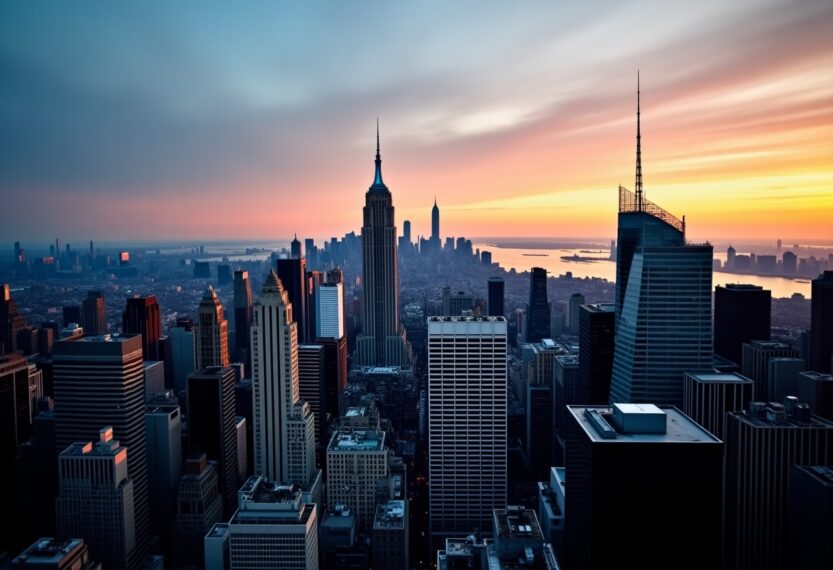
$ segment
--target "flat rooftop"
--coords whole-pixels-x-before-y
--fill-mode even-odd
[[[775,350],[792,349],[793,347],[789,344],[773,341],[762,341],[754,340],[749,343],[744,344],[749,344],[753,347],[757,349],[768,350]]]
[[[104,342],[122,343],[141,335],[133,334],[104,334],[102,335],[88,335],[72,340],[72,342],[81,343]]]
[[[537,516],[534,510],[518,506],[509,506],[505,509],[495,509],[493,512],[493,517],[498,533],[497,539],[506,540],[515,540],[519,539],[528,540],[543,540],[543,535],[538,520]]]
[[[721,441],[688,417],[675,407],[663,407],[657,408],[666,414],[666,433],[620,433],[615,427],[612,419],[613,411],[612,406],[593,406],[573,405],[567,407],[568,412],[572,415],[593,443],[617,444],[626,443],[674,443],[678,444],[693,443],[721,443]],[[600,427],[608,430],[604,435]],[[625,410],[631,409],[626,406]]]
[[[56,567],[64,558],[83,545],[83,539],[72,538],[65,540],[60,540],[50,537],[40,539],[30,546],[14,559],[13,562],[23,564],[32,564]]]
[[[378,505],[374,521],[374,529],[405,529],[405,500],[390,500]]]
[[[373,430],[339,430],[334,435],[329,445],[328,449],[332,451],[378,451],[384,449],[385,432]]]
[[[501,316],[428,316],[428,322],[506,322],[505,317]]]
[[[704,383],[727,383],[750,384],[755,383],[750,379],[739,374],[733,373],[705,372],[687,372],[686,374],[696,381]]]
[[[349,407],[345,414],[345,417],[363,417],[367,415],[367,411],[366,407]]]
[[[579,363],[579,357],[576,355],[569,354],[565,355],[556,356],[555,358],[562,366],[567,367],[577,367]]]
[[[209,531],[206,536],[206,538],[221,538],[227,536],[229,532],[229,527],[228,523],[215,523],[213,527]]]
[[[615,312],[615,304],[611,303],[598,303],[594,304],[584,304],[580,307],[591,312],[602,313],[602,312],[606,313]]]

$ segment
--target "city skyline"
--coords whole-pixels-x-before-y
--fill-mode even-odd
[[[365,187],[375,119],[380,115],[386,150],[386,175],[396,189],[399,220],[412,220],[415,235],[430,236],[430,209],[435,193],[442,211],[444,235],[600,236],[613,234],[617,184],[633,188],[636,72],[641,69],[643,157],[646,196],[689,219],[692,239],[713,241],[779,236],[787,240],[830,240],[824,221],[833,215],[830,84],[833,48],[826,39],[833,13],[823,2],[774,2],[720,6],[702,2],[669,19],[661,7],[646,2],[619,8],[531,7],[518,14],[465,6],[445,10],[443,21],[399,7],[263,9],[247,16],[147,6],[92,13],[57,7],[45,13],[25,4],[6,4],[0,26],[0,66],[13,78],[0,88],[7,103],[0,112],[0,141],[11,151],[0,158],[0,198],[17,206],[2,213],[2,239],[31,241],[43,234],[124,240],[225,238],[252,239],[270,235],[338,235],[358,228],[352,212]],[[624,48],[615,38],[638,24],[642,37]],[[297,212],[290,223],[265,214],[280,208]],[[398,57],[412,63],[406,73],[397,68]],[[485,33],[494,45],[480,50]],[[63,26],[83,17],[83,26]]]

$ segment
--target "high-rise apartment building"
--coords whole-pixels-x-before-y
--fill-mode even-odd
[[[297,325],[294,319],[294,306],[290,303],[288,294],[275,272],[270,272],[255,306],[253,327],[251,331],[252,377],[254,411],[253,418],[254,460],[255,472],[273,480],[300,485],[314,496],[320,494],[321,472],[315,468],[315,421],[310,405],[300,399]]]
[[[209,459],[218,462],[218,474],[220,491],[223,496],[226,517],[234,510],[236,494],[239,486],[238,470],[235,397],[235,371],[230,367],[208,367],[191,374],[187,379],[188,408],[187,412],[188,426],[189,448],[192,453],[205,453]]]
[[[811,296],[810,368],[814,371],[823,373],[832,372],[833,360],[833,270],[828,270],[812,281]]]
[[[134,482],[129,476],[128,450],[113,439],[113,429],[108,426],[100,430],[100,436],[98,442],[73,443],[58,456],[59,476],[59,496],[57,500],[57,527],[60,538],[83,537],[88,545],[92,556],[108,569],[130,569],[142,567],[142,559],[137,559],[135,551],[138,547],[135,527]]]
[[[729,284],[715,287],[714,298],[714,353],[741,365],[742,345],[755,340],[768,341],[770,337],[771,307],[771,292],[759,286],[744,284]]]
[[[489,528],[492,509],[505,506],[507,492],[507,323],[503,317],[428,317],[428,421],[429,443],[429,502],[430,532],[435,535],[470,533],[475,527],[484,530]],[[465,400],[466,406],[458,405]]]
[[[362,334],[357,339],[356,361],[359,365],[376,366],[404,366],[409,360],[404,333],[399,322],[397,250],[396,245],[397,234],[391,193],[382,179],[381,160],[377,126],[377,146],[374,181],[367,192],[363,214],[362,241],[364,313]]]
[[[660,408],[652,404],[613,404],[613,406],[570,406],[565,467],[565,550],[560,559],[569,569],[609,568],[621,564],[624,547],[638,555],[639,569],[668,569],[670,557],[684,556],[684,566],[690,568],[719,568],[721,561],[721,511],[723,468],[723,443],[673,407]],[[669,508],[686,513],[669,524]]]
[[[106,334],[107,328],[106,303],[102,291],[89,291],[87,297],[83,300],[81,308],[81,325],[86,335],[97,335]]]
[[[533,267],[530,272],[530,281],[529,300],[526,315],[526,331],[525,340],[529,343],[540,343],[542,339],[551,337],[550,328],[550,308],[547,293],[547,270],[542,268]]]
[[[212,286],[209,285],[198,307],[197,314],[197,320],[194,326],[194,342],[195,370],[200,370],[209,367],[226,367],[230,364],[228,340],[228,324],[224,316],[223,308]]]
[[[253,318],[253,300],[251,284],[248,271],[238,269],[234,273],[233,280],[234,302],[234,357],[236,361],[246,363],[246,373],[250,374],[251,364],[249,352],[250,348],[250,329]]]
[[[727,555],[726,566],[740,570],[765,570],[785,568],[784,550],[785,526],[788,502],[789,472],[792,465],[829,465],[833,459],[833,423],[813,415],[807,405],[798,402],[797,398],[788,398],[784,405],[777,403],[751,402],[748,411],[728,413],[725,440],[726,444],[725,537]]]
[[[138,334],[142,336],[143,354],[145,360],[160,361],[159,342],[161,335],[160,307],[155,296],[151,295],[146,297],[137,296],[128,299],[123,313],[122,326],[123,334]]]
[[[135,517],[136,558],[131,559],[131,563],[143,559],[149,544],[149,507],[148,466],[145,423],[145,408],[142,340],[140,335],[103,335],[98,336],[71,337],[54,343],[53,369],[54,409],[57,448],[62,451],[75,442],[89,441],[97,435],[102,425],[112,426],[113,434],[129,452],[126,459],[133,486],[133,506]]]

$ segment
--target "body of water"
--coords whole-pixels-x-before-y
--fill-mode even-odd
[[[492,261],[498,263],[505,269],[513,268],[517,271],[527,271],[533,267],[541,267],[546,269],[550,275],[555,276],[571,272],[575,278],[596,277],[615,282],[616,263],[608,259],[587,262],[565,261],[561,256],[607,257],[607,252],[599,253],[581,253],[587,250],[604,251],[604,247],[596,243],[585,243],[574,249],[533,249],[500,247],[487,243],[475,243],[472,247],[492,252]],[[789,278],[728,273],[715,271],[713,275],[713,285],[724,285],[732,283],[747,283],[761,286],[771,291],[774,298],[790,297],[793,293],[800,293],[810,299],[811,285],[807,279],[796,280]],[[716,258],[721,258],[721,254],[716,254]]]

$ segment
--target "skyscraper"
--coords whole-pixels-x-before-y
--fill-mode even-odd
[[[299,392],[298,337],[298,324],[293,320],[294,308],[278,276],[272,270],[267,278],[255,306],[251,340],[253,371],[252,377],[254,410],[253,423],[255,472],[273,480],[301,485],[312,494],[320,493],[321,476],[315,465],[315,437],[314,418],[309,404],[301,400]]]
[[[571,295],[569,302],[569,326],[570,334],[577,335],[579,334],[579,327],[581,306],[585,303],[585,299],[583,295],[579,293],[575,293]]]
[[[14,474],[11,467],[18,453],[19,446],[28,440],[32,432],[32,401],[29,388],[29,367],[26,359],[16,354],[0,356],[0,462],[4,466],[0,471],[0,515],[11,518],[14,511],[12,507],[16,491],[14,484]],[[11,533],[4,533],[0,538],[0,548],[11,548],[14,542]]]
[[[412,244],[411,228],[411,224],[410,220],[404,220],[403,225],[403,237],[406,244]]]
[[[344,334],[343,282],[328,282],[318,285],[316,297],[316,307],[315,338],[340,339]]]
[[[217,462],[208,462],[205,453],[190,455],[185,463],[185,471],[179,483],[176,499],[176,513],[173,532],[176,546],[173,557],[176,564],[203,567],[203,538],[212,526],[222,520],[223,503],[219,490],[217,471]]]
[[[314,417],[314,426],[316,453],[319,459],[323,456],[323,449],[326,445],[327,429],[327,413],[323,408],[326,402],[324,352],[324,347],[318,344],[298,344],[298,364],[299,398],[308,404]],[[321,461],[317,461],[318,465],[323,465]]]
[[[638,554],[639,569],[665,569],[677,565],[688,568],[720,568],[723,464],[723,443],[675,408],[660,408],[651,404],[613,404],[613,406],[569,406],[565,474],[567,485],[565,492],[565,551],[560,558],[570,570],[616,567],[622,563],[623,549]]]
[[[152,401],[146,409],[145,418],[146,439],[148,452],[148,476],[150,520],[153,533],[164,538],[166,546],[170,538],[171,523],[174,513],[177,489],[182,473],[182,440],[180,408],[175,398],[171,398],[169,394],[162,394]]]
[[[504,280],[500,277],[490,277],[488,280],[488,312],[489,316],[505,316],[504,301]]]
[[[81,314],[81,308],[79,305],[63,306],[62,309],[62,318],[64,327],[68,327],[71,323],[75,323],[80,325],[82,321]]]
[[[743,343],[759,340],[770,340],[771,298],[771,292],[759,286],[740,284],[728,284],[715,287],[714,302],[714,353],[741,365],[742,349]]]
[[[23,314],[18,311],[16,304],[11,296],[10,286],[4,283],[0,288],[0,354],[11,354],[17,350],[17,341],[18,333],[26,327],[26,320]]]
[[[793,398],[785,401],[785,405],[777,403],[751,402],[748,411],[728,413],[726,429],[726,527],[727,567],[743,570],[767,570],[784,568],[784,544],[788,497],[788,474],[792,465],[829,465],[833,459],[833,423],[811,414],[808,406]]]
[[[440,212],[437,204],[436,197],[434,203],[432,210],[432,227],[431,240],[435,247],[435,251],[439,251],[439,246],[441,242],[440,229]]]
[[[224,316],[223,308],[212,286],[209,285],[198,307],[197,316],[197,321],[194,326],[194,340],[195,370],[200,370],[209,367],[226,367],[230,364],[228,345],[228,324]]]
[[[526,332],[526,343],[540,343],[542,339],[550,337],[550,308],[547,295],[547,270],[542,268],[533,267],[530,272],[530,280],[529,301],[527,307]]]
[[[86,335],[99,335],[107,333],[106,303],[101,291],[89,291],[87,297],[82,301],[81,316],[81,325]]]
[[[363,212],[362,238],[364,314],[362,334],[357,339],[357,361],[359,365],[399,366],[407,364],[408,358],[403,331],[400,327],[398,315],[398,278],[395,219],[391,193],[382,179],[378,129],[377,124],[377,146],[374,181],[366,194],[366,202]]]
[[[142,560],[136,558],[137,541],[135,523],[135,506],[134,481],[130,478],[128,451],[115,440],[112,427],[101,428],[99,440],[95,444],[91,441],[70,444],[59,456],[59,496],[57,500],[57,525],[60,536],[65,538],[81,536],[85,539],[94,558],[102,563],[104,568],[123,569],[142,568]]]
[[[233,282],[234,288],[234,325],[235,353],[234,357],[236,361],[245,363],[247,374],[251,375],[250,342],[250,329],[253,317],[253,301],[251,285],[247,271],[239,269],[234,272]]]
[[[770,360],[783,357],[798,358],[799,351],[787,344],[773,341],[759,341],[755,340],[742,345],[742,363],[741,371],[744,376],[752,380],[755,384],[754,396],[757,401],[768,401],[771,397],[768,393],[769,383],[769,368]]]
[[[293,319],[297,324],[298,334],[298,342],[308,342],[307,303],[308,299],[307,286],[306,259],[302,258],[277,259],[277,276],[287,293],[293,308]]]
[[[192,453],[205,453],[209,459],[218,462],[218,473],[220,492],[223,496],[226,516],[230,516],[234,509],[236,493],[239,486],[237,455],[237,441],[234,385],[235,375],[233,368],[208,367],[198,371],[189,376],[187,381],[188,403],[188,426],[189,448]]]
[[[137,335],[103,335],[66,338],[54,344],[53,368],[55,405],[56,443],[60,451],[73,443],[88,441],[98,434],[102,425],[112,426],[114,435],[129,452],[127,459],[130,478],[133,482],[133,497],[135,516],[136,556],[143,560],[149,541],[149,499],[145,420],[144,376],[141,337]]]
[[[616,298],[616,336],[610,402],[651,402],[658,405],[682,405],[683,371],[711,369],[713,359],[711,310],[712,248],[711,244],[695,245],[685,243],[685,223],[643,197],[639,93],[638,89],[636,172],[636,192],[619,187]]]
[[[579,316],[579,361],[578,384],[576,392],[576,403],[600,405],[607,403],[609,398],[614,352],[615,328],[615,306],[611,304],[585,304],[580,307]]]
[[[746,377],[733,373],[699,372],[685,372],[684,377],[684,399],[682,411],[701,426],[717,437],[722,440],[725,436],[725,428],[728,412],[735,412],[747,409],[753,398],[754,383]]]
[[[832,372],[833,360],[833,270],[825,272],[812,281],[810,353],[810,366],[813,371],[825,373]]]
[[[161,333],[160,309],[155,296],[151,295],[146,297],[134,297],[127,300],[126,307],[123,313],[123,332],[127,334],[141,334],[144,360],[160,360],[160,356],[158,343]]]
[[[172,385],[177,394],[186,389],[188,375],[195,371],[195,354],[193,322],[190,318],[177,318],[176,325],[170,329]]]
[[[787,568],[800,568],[804,570],[827,570],[833,566],[833,542],[827,538],[833,535],[833,468],[826,466],[799,466],[793,465],[790,469],[789,477],[786,550],[785,563]]]
[[[299,241],[296,233],[291,243],[291,258],[295,259],[299,259],[303,257],[302,252],[300,239]]]
[[[485,532],[489,527],[492,509],[506,506],[507,484],[507,325],[504,317],[428,317],[428,421],[429,443],[429,504],[430,530],[433,535],[468,533],[477,528]]]

